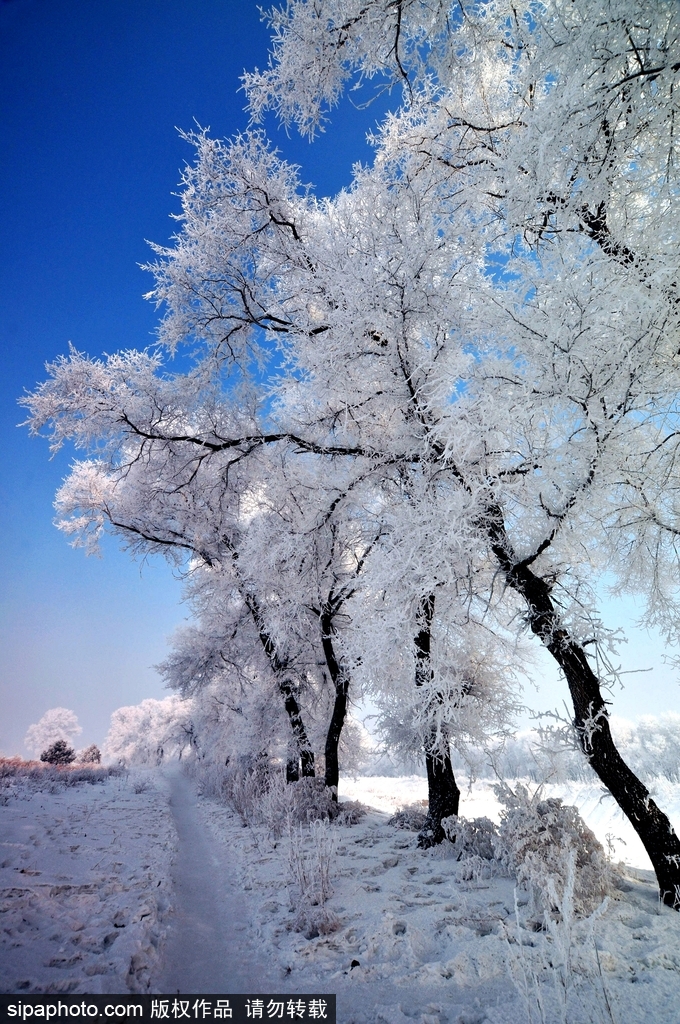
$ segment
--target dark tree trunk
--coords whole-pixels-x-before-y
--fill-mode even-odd
[[[332,789],[332,797],[336,802],[339,782],[339,742],[346,715],[347,699],[347,688],[336,688],[336,695],[331,720],[327,734],[325,748],[325,786]]]
[[[284,704],[290,723],[297,751],[289,757],[286,771],[287,781],[291,782],[299,780],[301,768],[302,777],[314,777],[315,773],[314,762],[314,755],[309,743],[298,703],[293,691],[292,682],[288,679],[284,678],[279,680],[279,688],[284,700]]]
[[[443,842],[445,835],[441,823],[443,818],[458,814],[459,808],[460,791],[455,781],[449,754],[429,753],[426,749],[425,756],[428,784],[428,813],[426,821],[418,836],[418,847],[427,848]]]
[[[333,642],[332,612],[328,606],[322,610],[320,622],[324,655],[335,690],[334,706],[327,734],[325,748],[325,785],[332,790],[332,799],[337,801],[339,778],[339,743],[346,716],[349,678],[336,654]]]
[[[287,659],[280,658],[273,640],[266,630],[258,601],[254,595],[242,589],[243,598],[253,617],[264,652],[269,662],[278,684],[279,690],[284,700],[284,706],[290,723],[297,755],[293,754],[287,759],[286,776],[288,782],[298,781],[301,772],[302,777],[315,777],[314,754],[306,732],[300,709],[294,690],[294,685],[289,675]]]
[[[442,752],[437,746],[435,733],[425,744],[425,757],[428,785],[428,813],[426,821],[418,836],[418,845],[424,849],[443,842],[445,835],[441,823],[443,818],[458,814],[460,793],[455,781],[448,748]],[[431,655],[431,628],[434,615],[435,597],[433,593],[421,601],[418,616],[420,629],[415,639],[416,653],[416,686],[422,686],[430,682],[432,678]]]
[[[643,784],[626,764],[615,746],[610,730],[608,713],[598,680],[590,667],[584,650],[569,634],[562,624],[553,603],[549,584],[531,571],[529,563],[517,560],[507,538],[500,510],[494,510],[489,527],[495,553],[503,570],[508,585],[524,598],[528,604],[530,628],[551,654],[566,676],[574,709],[574,724],[582,750],[599,778],[611,793],[639,836],[649,856],[655,871],[662,901],[675,909],[680,909],[680,843],[667,817],[658,807]]]

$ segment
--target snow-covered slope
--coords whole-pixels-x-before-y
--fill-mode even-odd
[[[162,775],[138,770],[96,784],[62,785],[46,778],[43,789],[21,778],[0,792],[0,987],[0,992],[111,992],[146,991],[163,935],[163,920],[171,904],[170,868],[175,836]]]
[[[286,979],[300,990],[337,991],[339,1019],[345,1024],[411,1024],[479,1024],[483,1021],[505,1024],[566,1021],[669,1024],[676,1021],[680,994],[680,915],[659,904],[652,872],[628,869],[607,903],[591,920],[570,922],[565,915],[550,934],[526,892],[518,891],[515,905],[515,880],[484,870],[463,872],[450,845],[430,851],[418,850],[415,833],[388,825],[388,813],[372,810],[359,824],[318,829],[301,840],[274,836],[262,825],[246,828],[227,808],[205,800],[202,811],[216,843],[229,845],[237,858],[243,887],[248,895],[253,928]],[[318,929],[300,921],[300,902],[294,861],[306,856],[308,873],[313,874],[318,851],[329,844],[330,897],[323,908],[316,907]],[[418,793],[416,780],[360,780],[343,788],[395,805],[401,788],[411,801]],[[487,801],[479,800],[478,813],[490,810]]]

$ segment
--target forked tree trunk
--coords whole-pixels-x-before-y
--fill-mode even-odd
[[[293,734],[294,747],[297,751],[297,756],[289,757],[286,767],[286,777],[289,782],[296,782],[302,769],[302,778],[314,778],[314,753],[311,748],[291,679],[288,673],[287,661],[280,657],[273,641],[263,626],[259,605],[253,596],[249,595],[246,600],[254,618],[261,644],[275,678],[279,684],[279,689],[284,699],[284,703]],[[299,765],[296,775],[295,763],[299,758]]]
[[[337,802],[339,779],[339,743],[346,716],[349,684],[349,677],[344,667],[337,657],[333,642],[332,612],[326,607],[320,617],[320,622],[324,655],[335,690],[335,699],[325,745],[325,785],[332,790],[332,799]]]
[[[530,628],[551,654],[566,676],[574,709],[574,724],[582,750],[599,778],[611,793],[639,836],[650,858],[656,874],[661,900],[674,909],[680,909],[680,843],[666,815],[659,809],[646,788],[624,761],[616,747],[611,734],[608,714],[599,683],[589,664],[584,650],[569,634],[562,624],[551,598],[550,585],[531,571],[528,563],[516,560],[506,535],[500,510],[496,510],[490,525],[494,550],[509,586],[524,598],[528,604]]]
[[[437,746],[435,731],[425,743],[425,757],[428,785],[428,813],[426,821],[418,836],[418,845],[424,849],[443,842],[445,835],[441,823],[443,818],[453,815],[458,815],[460,792],[456,784],[448,748],[443,753]],[[432,680],[431,654],[431,628],[434,615],[435,599],[434,593],[422,599],[418,614],[420,629],[415,639],[416,653],[416,686],[422,687]]]

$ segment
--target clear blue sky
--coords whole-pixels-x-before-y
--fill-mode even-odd
[[[16,426],[22,417],[16,398],[45,377],[44,366],[72,344],[91,355],[150,344],[158,314],[141,297],[152,281],[138,267],[150,257],[145,239],[166,243],[174,227],[168,215],[179,207],[175,196],[181,166],[192,154],[174,128],[192,129],[194,119],[220,137],[247,127],[243,93],[237,93],[241,71],[266,64],[268,36],[254,3],[245,0],[0,0],[0,255],[0,524],[2,579],[0,605],[0,751],[25,753],[22,742],[26,727],[58,704],[75,710],[84,728],[80,742],[102,741],[113,708],[165,693],[152,666],[165,656],[167,636],[184,617],[179,584],[162,562],[136,564],[109,542],[101,560],[87,559],[52,526],[54,492],[67,472],[72,453],[63,452],[50,463],[46,444]],[[328,196],[349,182],[352,163],[372,158],[364,137],[390,102],[385,97],[363,113],[343,104],[327,133],[312,145],[267,126],[286,157],[302,165],[303,179]],[[676,676],[661,669],[616,702],[620,714],[678,708]],[[652,663],[647,638],[639,632],[624,654],[629,667]],[[547,689],[540,704],[556,704],[553,671],[546,665]]]
[[[0,251],[2,258],[0,277],[0,522],[2,581],[0,603],[0,751],[21,751],[25,729],[50,707],[63,705],[76,711],[84,728],[82,741],[102,740],[113,708],[165,693],[152,667],[166,655],[166,636],[186,615],[179,603],[181,587],[161,561],[139,567],[109,542],[101,560],[84,558],[52,525],[54,492],[67,472],[72,453],[65,452],[49,462],[47,445],[16,426],[23,416],[16,399],[45,377],[44,366],[72,344],[91,355],[150,344],[158,313],[141,298],[152,282],[137,266],[151,257],[145,239],[165,243],[171,236],[180,169],[192,150],[177,137],[176,127],[191,129],[195,121],[226,137],[247,126],[243,93],[237,92],[241,73],[267,61],[268,32],[250,0],[0,0]],[[340,110],[332,131],[311,146],[270,126],[273,137],[289,159],[303,165],[303,176],[323,194],[332,194],[349,181],[353,161],[371,159],[364,135],[385,108],[384,101],[362,114],[348,106]]]

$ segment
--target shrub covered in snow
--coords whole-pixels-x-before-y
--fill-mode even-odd
[[[506,872],[508,867],[497,857],[497,847],[499,840],[498,827],[486,816],[470,820],[454,815],[442,820],[442,826],[446,837],[453,846],[453,856],[460,863],[459,877],[464,880],[476,878],[486,878]]]
[[[76,754],[74,749],[68,746],[64,739],[57,740],[41,753],[40,760],[49,764],[56,765],[67,765],[76,760]]]
[[[564,805],[559,798],[541,799],[540,788],[532,795],[519,783],[513,791],[505,782],[495,787],[497,796],[505,806],[499,827],[486,817],[469,820],[455,815],[442,820],[445,836],[453,846],[453,855],[461,864],[463,878],[469,878],[502,872],[514,875],[520,885],[528,889],[536,911],[549,913],[559,909],[555,893],[573,892],[574,911],[580,915],[591,913],[613,887],[615,873],[594,833],[587,827],[576,807]]]
[[[73,763],[62,765],[54,765],[47,762],[33,761],[26,761],[19,757],[0,758],[0,803],[6,803],[12,797],[20,796],[22,793],[42,791],[56,792],[76,785],[101,783],[112,776],[121,774],[123,769],[96,765],[84,765]]]
[[[538,909],[549,911],[554,909],[553,892],[563,892],[570,888],[569,871],[570,858],[574,859],[573,903],[577,914],[591,913],[612,888],[614,873],[602,846],[583,820],[576,807],[564,805],[559,798],[541,799],[540,788],[532,795],[519,783],[513,791],[505,783],[496,787],[499,798],[505,804],[498,836],[494,843],[496,857],[517,877],[519,883],[528,888],[534,900],[538,899]]]
[[[291,926],[297,931],[303,932],[308,939],[337,930],[339,923],[338,917],[325,905],[332,893],[331,870],[335,853],[335,838],[327,819],[314,821],[307,828],[298,826],[289,830],[289,893],[295,917]]]
[[[249,758],[239,758],[227,765],[222,777],[221,794],[226,801],[240,816],[244,825],[252,823],[256,819],[258,803],[268,790],[271,776],[269,768]]]
[[[427,820],[426,806],[426,802],[423,804],[410,804],[402,807],[389,819],[388,824],[394,827],[420,832]]]
[[[222,795],[247,825],[254,822],[265,824],[273,836],[279,836],[292,826],[308,825],[318,820],[337,820],[339,824],[355,824],[365,813],[365,809],[357,800],[338,804],[322,778],[303,778],[295,782],[287,783],[281,766],[271,764],[264,759],[250,760],[241,757],[235,766],[228,766],[223,775]]]
[[[101,752],[99,748],[95,743],[80,751],[77,758],[80,764],[97,764],[101,763]]]
[[[467,857],[477,857],[483,860],[492,861],[496,856],[496,847],[498,839],[498,828],[488,817],[482,817],[470,820],[454,815],[442,820],[442,826],[448,840],[456,846],[458,860]]]

